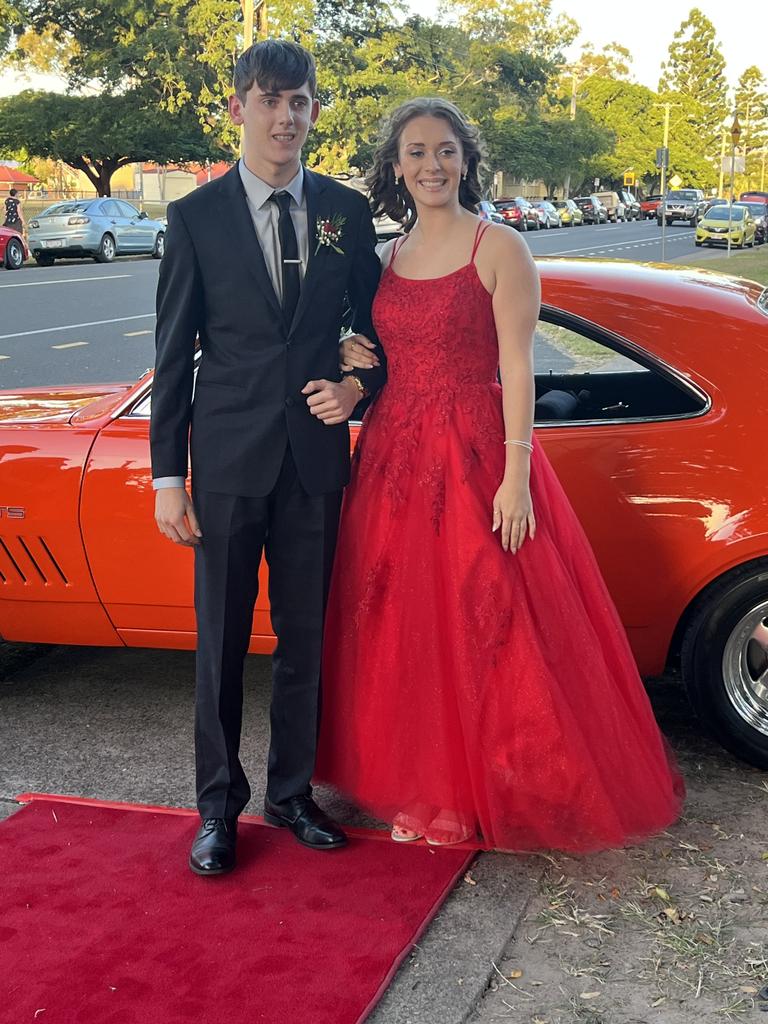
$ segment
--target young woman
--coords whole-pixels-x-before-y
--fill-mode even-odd
[[[532,345],[541,300],[537,272],[526,245],[516,232],[478,219],[480,144],[476,132],[454,105],[438,99],[415,99],[396,109],[387,126],[369,179],[375,208],[406,224],[406,237],[387,245],[373,317],[388,360],[388,382],[364,420],[344,505],[325,633],[322,720],[317,775],[393,826],[392,839],[446,844],[467,840],[485,848],[526,851],[548,848],[581,851],[624,845],[667,827],[679,813],[684,787],[670,761],[615,609],[576,517],[532,432],[534,393]],[[359,341],[348,350],[349,359],[368,366]]]

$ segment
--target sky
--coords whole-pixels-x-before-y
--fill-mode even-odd
[[[628,48],[634,57],[631,68],[634,79],[653,89],[657,87],[661,63],[665,57],[674,33],[693,7],[697,5],[715,26],[726,62],[726,73],[730,84],[733,88],[743,71],[754,63],[768,78],[768,48],[766,44],[766,16],[754,13],[763,5],[755,0],[730,0],[727,6],[713,0],[647,0],[634,12],[621,12],[617,5],[593,0],[553,0],[554,13],[566,13],[578,22],[582,31],[567,57],[577,57],[582,43],[590,42],[598,52],[608,42],[617,42]],[[8,95],[24,88],[57,89],[62,87],[58,79],[35,75],[27,81],[5,71],[0,75],[0,95]],[[439,0],[407,0],[412,11],[429,17],[436,16]]]

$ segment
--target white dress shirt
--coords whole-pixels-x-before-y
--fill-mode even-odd
[[[274,192],[287,192],[292,196],[291,215],[296,235],[300,260],[299,273],[303,281],[308,259],[309,239],[306,200],[304,193],[304,172],[302,166],[292,180],[282,188],[276,189],[251,172],[241,157],[237,167],[245,190],[248,207],[271,281],[279,301],[282,302],[282,272],[280,244],[278,230],[279,206],[269,199]],[[181,477],[160,477],[153,480],[154,490],[175,487],[183,487],[186,481]]]

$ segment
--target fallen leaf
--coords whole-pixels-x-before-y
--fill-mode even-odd
[[[617,886],[611,889],[610,895],[614,899],[619,899],[621,895],[621,891]]]
[[[714,945],[715,941],[712,936],[706,933],[697,933],[695,936],[696,940],[706,945]]]
[[[593,992],[588,992],[580,993],[580,998],[586,1000],[594,999],[600,996],[600,991],[595,991]]]
[[[756,994],[758,991],[757,987],[750,985],[743,985],[739,990],[748,994]]]
[[[511,970],[507,976],[507,977],[511,979],[520,979],[523,975],[523,971],[519,969]]]
[[[663,888],[658,886],[654,888],[654,893],[661,899],[667,902],[670,902],[670,897],[667,891]]]
[[[768,851],[761,853],[761,859],[764,861],[768,861]]]

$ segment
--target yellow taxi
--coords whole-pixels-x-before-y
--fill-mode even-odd
[[[563,226],[571,226],[583,224],[584,215],[574,201],[570,199],[555,201],[554,205],[560,215],[560,219]]]
[[[748,208],[724,204],[711,207],[699,223],[696,230],[695,244],[698,248],[703,245],[728,244],[729,218],[731,246],[738,248],[754,246],[756,229],[755,223]]]

